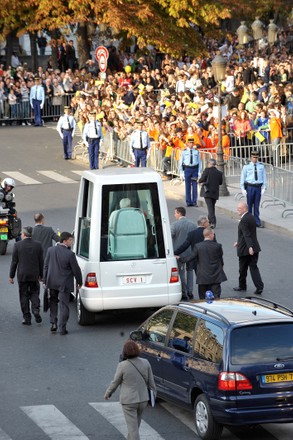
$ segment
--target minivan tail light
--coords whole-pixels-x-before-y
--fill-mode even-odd
[[[225,391],[232,391],[247,390],[252,389],[252,386],[250,382],[245,375],[235,372],[237,373],[231,372],[223,372],[219,374],[218,379],[218,390]]]
[[[85,287],[93,288],[97,288],[98,286],[96,275],[96,273],[88,273],[86,277],[85,283]]]
[[[171,283],[175,283],[179,282],[179,277],[178,268],[174,267],[171,270],[170,284]]]

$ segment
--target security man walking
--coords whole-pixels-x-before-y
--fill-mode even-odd
[[[202,166],[199,152],[194,144],[194,138],[190,136],[187,140],[187,146],[183,151],[179,163],[179,167],[180,173],[184,172],[185,186],[186,206],[193,206],[197,207],[197,182],[198,176],[201,171]]]
[[[261,223],[259,209],[261,197],[264,193],[267,187],[266,172],[265,167],[262,163],[258,162],[259,152],[255,150],[251,152],[251,162],[243,167],[241,175],[240,183],[240,187],[243,195],[247,197],[248,211],[254,215],[256,222],[256,226],[260,228],[264,228]]]
[[[135,164],[135,167],[139,167],[141,163],[141,167],[146,167],[146,163],[150,153],[150,139],[148,134],[143,128],[143,122],[138,120],[137,127],[131,135],[130,144],[130,154]]]
[[[96,120],[96,112],[92,111],[89,115],[89,121],[85,124],[82,137],[84,142],[88,148],[89,157],[90,169],[99,169],[99,153],[100,143],[102,136],[102,127],[100,122]]]
[[[64,159],[67,160],[72,158],[72,142],[75,132],[76,126],[76,122],[74,118],[70,113],[70,106],[64,106],[64,115],[59,118],[57,125],[57,130],[62,140],[63,144]]]
[[[42,122],[41,111],[43,108],[45,100],[45,95],[44,88],[40,82],[40,78],[36,77],[35,78],[35,85],[31,87],[30,94],[30,103],[31,107],[34,111],[34,126],[42,126]]]

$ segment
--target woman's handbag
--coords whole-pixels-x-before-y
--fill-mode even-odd
[[[153,407],[155,406],[155,402],[156,396],[155,391],[153,390],[149,387],[145,378],[143,375],[135,365],[128,359],[127,359],[139,373],[143,378],[146,384],[148,390],[149,398],[149,404]]]

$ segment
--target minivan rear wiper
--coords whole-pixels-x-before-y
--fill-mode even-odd
[[[277,362],[282,361],[293,360],[293,356],[289,357],[283,358],[276,358],[276,361],[279,361]]]

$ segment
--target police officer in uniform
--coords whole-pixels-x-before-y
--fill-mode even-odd
[[[256,227],[263,228],[260,219],[259,209],[261,197],[264,193],[267,187],[266,173],[265,166],[258,161],[259,153],[257,150],[251,151],[251,162],[243,167],[241,175],[240,183],[240,187],[243,195],[247,197],[248,211],[254,215],[256,222]]]
[[[66,160],[71,159],[72,153],[72,142],[74,135],[76,127],[76,122],[73,116],[69,114],[70,112],[70,106],[64,106],[64,115],[59,118],[57,125],[57,130],[62,140],[63,144],[64,159]]]
[[[35,85],[31,87],[30,94],[30,104],[32,108],[34,111],[34,126],[42,126],[42,122],[41,111],[43,108],[45,100],[45,94],[43,85],[40,82],[40,78],[36,77],[35,78]]]
[[[194,138],[191,137],[187,139],[187,146],[182,152],[181,157],[179,163],[179,167],[180,173],[184,172],[185,186],[186,206],[197,206],[197,182],[198,176],[201,171],[202,166],[199,152],[194,144]]]
[[[89,115],[89,121],[85,124],[82,137],[84,142],[88,148],[89,157],[90,169],[99,169],[99,153],[100,143],[102,136],[102,127],[100,122],[96,120],[96,112],[92,111]]]
[[[143,128],[143,122],[138,120],[137,127],[131,135],[130,144],[130,154],[135,164],[135,167],[138,167],[141,163],[141,167],[146,167],[146,163],[150,153],[150,139],[148,134]]]

